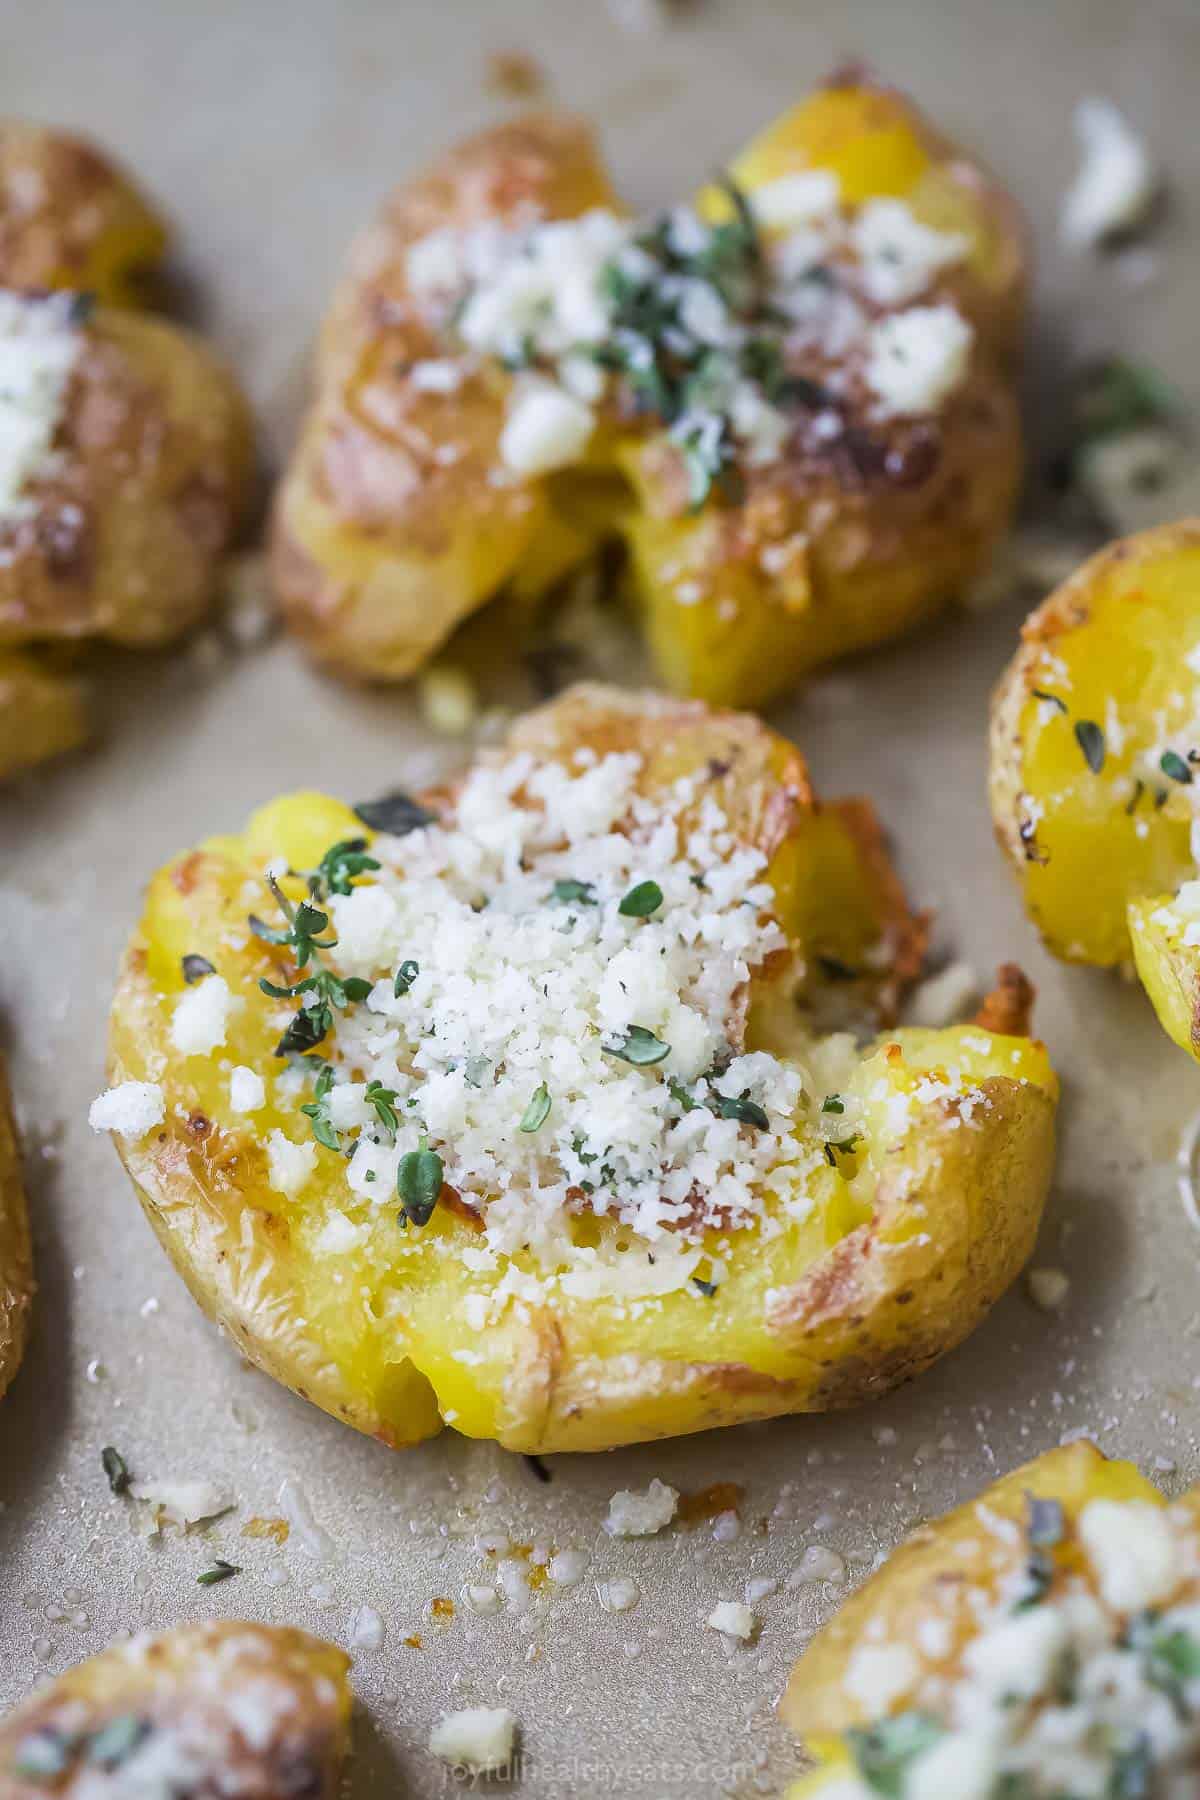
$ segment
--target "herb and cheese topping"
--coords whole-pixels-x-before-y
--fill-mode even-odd
[[[410,292],[464,358],[497,361],[516,372],[500,447],[501,461],[516,475],[537,475],[583,458],[604,406],[661,421],[687,462],[692,505],[701,505],[716,485],[728,494],[741,469],[779,461],[797,429],[829,440],[844,430],[843,412],[854,405],[876,420],[935,412],[966,376],[973,335],[971,325],[939,291],[937,304],[919,304],[970,251],[967,238],[930,229],[899,199],[878,198],[856,207],[843,204],[836,176],[814,169],[782,178],[748,195],[726,180],[727,216],[714,222],[685,207],[640,224],[600,208],[568,220],[490,221],[465,230],[441,229],[411,245],[406,265]],[[418,364],[413,376],[424,390],[452,392],[453,361]]]
[[[1195,1793],[1200,1759],[1200,1540],[1193,1513],[1140,1501],[1091,1500],[1072,1523],[1055,1499],[1029,1498],[1022,1560],[1012,1569],[1012,1544],[1021,1527],[978,1506],[979,1529],[996,1535],[998,1560],[1009,1570],[994,1593],[955,1582],[939,1588],[934,1610],[917,1623],[916,1645],[861,1641],[850,1657],[844,1686],[876,1721],[845,1736],[855,1772],[820,1790],[839,1800],[871,1800],[882,1793],[903,1800],[1182,1800]]]
[[[80,327],[80,296],[64,293],[36,297],[0,288],[0,528],[28,516],[32,506],[26,491],[30,483],[53,471],[55,439],[62,422],[68,383],[85,342]]]

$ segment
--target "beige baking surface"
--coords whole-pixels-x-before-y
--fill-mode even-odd
[[[857,1576],[918,1519],[968,1495],[1001,1470],[1083,1428],[1179,1482],[1198,1473],[1197,1236],[1181,1208],[1174,1157],[1200,1099],[1197,1069],[1164,1040],[1139,994],[1096,975],[1053,967],[1033,942],[992,844],[983,801],[985,697],[1014,640],[1014,609],[957,621],[824,681],[778,718],[798,735],[826,792],[870,791],[897,830],[914,893],[940,910],[942,940],[982,970],[1016,954],[1041,986],[1040,1023],[1066,1078],[1062,1156],[1041,1257],[1071,1275],[1069,1303],[1052,1318],[1013,1292],[967,1348],[884,1405],[831,1420],[801,1419],[593,1458],[558,1458],[544,1487],[521,1460],[453,1435],[402,1456],[357,1437],[247,1369],[202,1318],[159,1253],[108,1144],[87,1131],[86,1103],[101,1084],[105,1009],[115,960],[147,874],[170,853],[287,787],[314,783],[352,799],[449,765],[455,747],[429,741],[404,694],[367,699],[314,678],[283,643],[251,656],[114,663],[105,677],[103,746],[0,800],[0,996],[28,1138],[41,1294],[36,1343],[0,1419],[0,1704],[129,1629],[213,1614],[298,1622],[349,1646],[356,1609],[373,1607],[386,1628],[382,1648],[356,1650],[355,1684],[363,1702],[353,1794],[441,1794],[453,1783],[423,1749],[430,1724],[446,1706],[507,1703],[521,1719],[530,1796],[777,1794],[797,1758],[772,1709],[793,1655],[838,1598],[834,1586],[788,1586],[808,1544],[837,1548]],[[1066,344],[1119,345],[1158,359],[1193,403],[1200,401],[1195,345],[1200,15],[1191,0],[968,0],[711,3],[659,38],[628,35],[601,1],[384,0],[323,6],[294,0],[9,0],[3,11],[4,107],[91,130],[126,154],[176,216],[205,319],[242,369],[277,449],[293,418],[303,353],[348,233],[385,187],[449,137],[504,114],[482,79],[488,49],[535,50],[557,97],[596,116],[622,186],[644,206],[676,197],[843,53],[865,53],[988,157],[1028,202],[1043,252],[1037,370],[1055,367]],[[1165,277],[1143,291],[1054,252],[1054,207],[1073,162],[1068,107],[1091,90],[1118,98],[1168,155],[1178,204],[1160,235]],[[147,1543],[102,1481],[98,1449],[114,1442],[140,1475],[200,1475],[228,1485],[239,1507],[207,1536]],[[622,1544],[600,1530],[609,1494],[657,1475],[689,1491],[724,1478],[746,1485],[740,1538],[715,1542],[711,1529]],[[460,1601],[463,1584],[487,1580],[479,1532],[582,1549],[589,1562],[582,1584],[522,1615],[476,1616]],[[330,1543],[327,1560],[239,1535],[251,1515],[275,1515],[282,1480],[298,1482]],[[757,1576],[778,1578],[755,1643],[732,1651],[703,1619]],[[207,1590],[193,1580],[214,1552],[244,1566],[237,1579]],[[599,1589],[620,1575],[641,1594],[631,1611],[607,1612]],[[430,1623],[433,1595],[456,1601],[449,1625]]]

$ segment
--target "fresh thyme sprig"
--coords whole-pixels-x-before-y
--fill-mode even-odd
[[[271,927],[256,915],[249,915],[250,929],[265,943],[290,948],[298,971],[311,967],[312,972],[292,984],[281,985],[260,977],[259,989],[273,999],[302,997],[300,1005],[274,1050],[279,1057],[312,1051],[332,1030],[334,1009],[342,1010],[367,998],[373,985],[362,977],[340,977],[324,966],[320,953],[336,947],[337,936],[322,936],[329,926],[329,915],[314,903],[323,891],[319,870],[308,875],[309,899],[294,906],[272,873],[266,881],[287,923],[286,928]],[[325,869],[332,850],[321,865]]]

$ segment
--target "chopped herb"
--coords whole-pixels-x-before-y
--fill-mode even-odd
[[[658,883],[652,880],[647,880],[636,885],[625,894],[619,904],[618,910],[619,914],[626,917],[641,918],[649,917],[663,905],[663,892]]]
[[[381,868],[380,862],[367,853],[367,841],[361,837],[337,842],[326,852],[317,869],[309,873],[309,881],[315,892],[348,895],[352,890],[353,879],[357,876]]]
[[[1108,1800],[1150,1800],[1155,1791],[1154,1766],[1149,1738],[1140,1733],[1132,1745],[1119,1748],[1115,1753],[1107,1790]]]
[[[224,1581],[241,1572],[239,1565],[233,1565],[224,1559],[216,1558],[211,1568],[201,1573],[196,1579],[198,1585],[209,1586],[214,1585]]]
[[[1073,448],[1076,452],[1098,441],[1120,436],[1151,425],[1166,423],[1178,415],[1178,400],[1166,380],[1153,368],[1115,356],[1095,361],[1080,371],[1072,398]]]
[[[204,956],[196,953],[188,953],[181,958],[181,967],[184,980],[188,986],[216,973],[215,965]]]
[[[406,959],[400,966],[396,973],[393,986],[394,996],[398,998],[408,993],[419,975],[419,965],[411,959]]]
[[[1080,720],[1075,723],[1074,732],[1078,744],[1088,766],[1094,774],[1099,774],[1104,766],[1106,751],[1104,734],[1099,725],[1090,720]]]
[[[127,1491],[131,1479],[129,1470],[121,1454],[113,1446],[104,1446],[101,1453],[102,1468],[107,1478],[111,1492],[116,1495],[122,1495]]]
[[[149,1722],[134,1714],[123,1714],[115,1717],[88,1739],[84,1754],[86,1761],[92,1765],[111,1770],[120,1765],[149,1734],[151,1728]]]
[[[908,1711],[882,1720],[867,1728],[854,1728],[846,1732],[846,1741],[859,1773],[873,1791],[894,1800],[900,1800],[905,1793],[907,1773],[912,1763],[934,1745],[942,1735],[942,1726],[929,1715],[914,1711]]]
[[[539,1482],[546,1484],[550,1483],[552,1479],[551,1473],[539,1456],[531,1453],[525,1453],[524,1459]]]
[[[319,1144],[340,1153],[342,1147],[340,1138],[330,1119],[328,1108],[328,1096],[333,1083],[334,1070],[331,1064],[324,1062],[320,1066],[316,1081],[313,1100],[300,1108],[301,1112],[310,1119],[313,1136]]]
[[[393,836],[400,837],[437,822],[437,814],[425,808],[409,795],[401,790],[393,790],[375,800],[355,805],[353,809],[357,816],[371,830]]]
[[[1139,777],[1136,781],[1133,793],[1125,809],[1127,815],[1132,816],[1136,809],[1145,790],[1145,783]]]
[[[1159,765],[1163,773],[1170,779],[1181,784],[1190,785],[1193,781],[1193,772],[1187,761],[1172,749],[1162,753]]]
[[[639,1025],[632,1025],[616,1043],[602,1045],[606,1053],[636,1066],[647,1066],[657,1064],[670,1054],[670,1045],[664,1042],[646,1028]]]
[[[696,1276],[692,1276],[691,1281],[701,1294],[708,1298],[712,1298],[718,1290],[719,1283]]]
[[[45,1726],[23,1738],[17,1745],[11,1767],[17,1775],[38,1781],[56,1778],[66,1772],[74,1755],[78,1742],[76,1737],[49,1726]]]
[[[400,1126],[396,1106],[398,1096],[396,1091],[384,1087],[380,1080],[372,1080],[366,1087],[364,1098],[374,1110],[381,1126],[394,1136]]]
[[[429,1149],[423,1140],[420,1148],[401,1157],[397,1170],[396,1184],[398,1196],[402,1202],[400,1221],[406,1228],[409,1223],[421,1228],[428,1223],[439,1198],[444,1179],[443,1163],[437,1153]]]
[[[1065,715],[1069,712],[1065,702],[1058,696],[1045,690],[1035,688],[1031,690],[1033,698],[1049,704]]]
[[[689,1090],[674,1077],[669,1077],[667,1084],[670,1094],[686,1115],[697,1108],[701,1104]]]
[[[1022,1585],[1013,1604],[1013,1611],[1017,1613],[1025,1612],[1040,1604],[1051,1587],[1055,1571],[1054,1559],[1047,1548],[1033,1547],[1026,1562]]]
[[[1031,1547],[1052,1548],[1063,1542],[1065,1531],[1063,1507],[1060,1502],[1054,1499],[1027,1494],[1027,1536]]]
[[[551,1096],[544,1081],[535,1091],[528,1104],[520,1121],[519,1130],[530,1134],[537,1132],[545,1122],[551,1109]]]
[[[288,924],[286,929],[269,926],[254,914],[249,919],[250,928],[263,942],[291,947],[298,970],[312,965],[313,972],[291,985],[280,985],[260,977],[260,990],[272,998],[301,998],[300,1007],[274,1050],[277,1057],[305,1054],[321,1043],[333,1026],[333,1008],[343,1009],[368,997],[372,984],[361,977],[339,977],[323,967],[320,952],[337,946],[337,937],[321,937],[329,923],[328,915],[309,900],[294,906],[271,874],[267,882]]]
[[[467,1057],[464,1067],[463,1078],[466,1084],[480,1090],[484,1085],[486,1076],[491,1066],[490,1058],[480,1055]]]
[[[597,905],[594,887],[591,883],[570,878],[563,878],[555,881],[551,891],[551,896],[554,900],[566,903],[576,903],[582,905]]]
[[[844,1102],[839,1094],[831,1094],[823,1101],[821,1109],[822,1114],[844,1115],[845,1110]]]
[[[749,1091],[747,1088],[737,1098],[714,1093],[708,1107],[719,1117],[733,1120],[764,1130],[769,1129],[770,1121],[765,1109],[759,1104],[749,1099]]]

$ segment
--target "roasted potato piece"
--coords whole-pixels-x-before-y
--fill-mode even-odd
[[[1131,1463],[1106,1460],[1091,1444],[1079,1442],[1049,1452],[994,1484],[975,1501],[916,1532],[848,1602],[811,1644],[793,1673],[779,1710],[819,1758],[819,1771],[789,1790],[789,1799],[870,1800],[879,1793],[953,1800],[989,1800],[1006,1793],[1031,1796],[1190,1793],[1200,1765],[1196,1686],[1200,1662],[1200,1489],[1171,1508]]]
[[[1026,621],[1021,647],[998,687],[992,712],[991,801],[998,837],[1021,883],[1027,908],[1051,951],[1070,960],[1107,965],[1127,965],[1132,958],[1169,1035],[1194,1054],[1200,1049],[1200,916],[1195,825],[1200,757],[1200,520],[1156,528],[1116,543],[1087,562]]]
[[[274,576],[290,622],[320,659],[367,679],[398,679],[418,668],[468,614],[514,584],[537,596],[613,537],[627,546],[630,589],[663,679],[676,690],[729,704],[764,703],[813,666],[898,633],[946,604],[984,564],[1011,511],[1021,459],[1011,372],[1025,300],[1025,239],[1012,202],[894,91],[856,80],[824,88],[772,126],[732,167],[736,184],[643,229],[624,223],[588,136],[574,122],[544,116],[476,136],[394,197],[354,253],[323,335],[314,403],[275,504]]]
[[[0,651],[0,782],[29,767],[77,747],[87,736],[87,722],[80,682],[57,671],[46,659],[23,653]]]
[[[100,311],[77,325],[66,319],[47,328],[66,339],[70,366],[50,454],[23,487],[18,502],[0,510],[0,645],[98,637],[139,648],[164,644],[196,623],[212,600],[221,562],[244,510],[251,471],[251,438],[247,409],[231,377],[213,353],[195,335],[150,316]]]
[[[4,1060],[0,1054],[0,1398],[16,1374],[27,1340],[34,1293],[31,1241],[20,1150],[12,1109]]]
[[[144,303],[147,277],[155,271],[168,245],[168,230],[161,216],[124,171],[105,153],[85,140],[68,133],[25,122],[0,121],[0,286],[28,290],[64,289],[88,293],[105,306],[137,306]]]
[[[175,1800],[206,1800],[217,1793],[231,1800],[333,1800],[348,1744],[351,1701],[346,1676],[350,1661],[339,1649],[300,1630],[230,1620],[182,1626],[156,1637],[144,1635],[119,1643],[48,1683],[0,1723],[0,1800],[36,1800],[51,1793],[65,1800],[119,1800],[126,1796],[169,1795]]]
[[[211,840],[160,871],[122,966],[112,1019],[109,1090],[93,1107],[93,1125],[111,1129],[152,1225],[199,1303],[227,1326],[246,1355],[332,1413],[394,1445],[411,1443],[447,1424],[522,1451],[586,1450],[862,1400],[917,1372],[970,1331],[1029,1255],[1050,1174],[1056,1085],[1041,1044],[980,1029],[887,1031],[864,1044],[813,1027],[814,987],[850,988],[856,1009],[889,1004],[920,939],[866,808],[821,809],[797,751],[752,718],[591,686],[531,715],[452,790],[362,809],[303,793],[260,810],[242,835]]]

